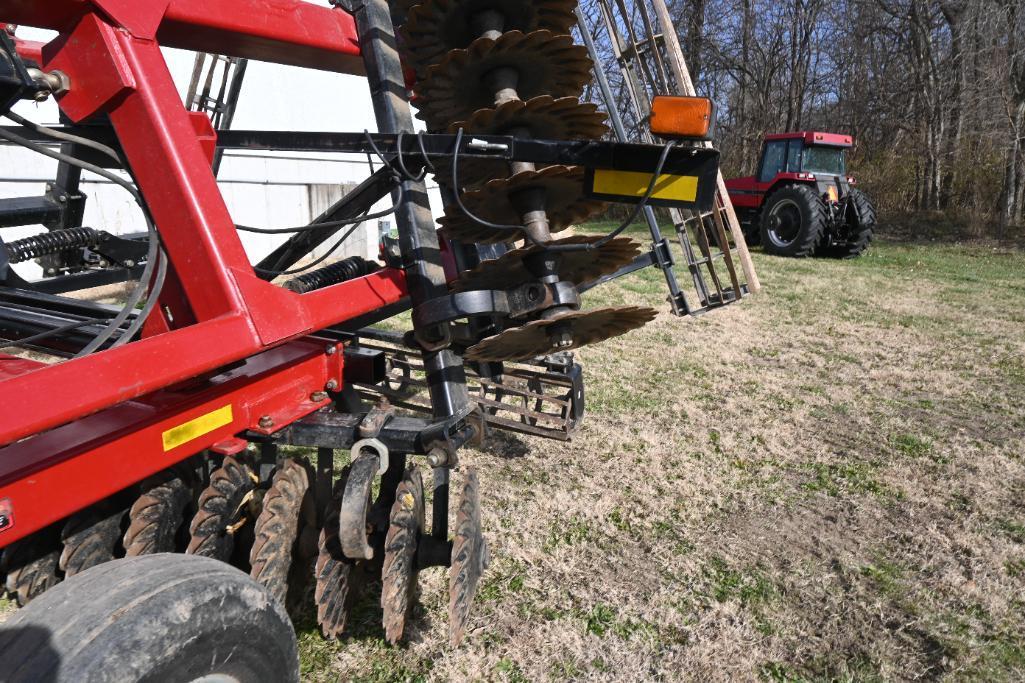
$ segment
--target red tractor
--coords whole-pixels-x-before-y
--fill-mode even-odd
[[[845,150],[852,146],[852,138],[848,135],[809,131],[767,135],[764,141],[757,175],[727,180],[726,185],[749,245],[761,244],[768,253],[784,256],[803,257],[813,254],[841,258],[852,258],[862,253],[871,241],[876,221],[874,206],[866,195],[854,187],[855,180],[846,173]]]

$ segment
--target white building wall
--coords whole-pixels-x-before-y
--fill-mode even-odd
[[[232,218],[238,224],[260,227],[292,227],[306,224],[350,188],[370,174],[365,156],[232,151],[226,153],[219,174],[219,186]],[[359,77],[250,61],[232,128],[309,131],[377,131],[366,81]],[[120,234],[146,230],[140,213],[132,198],[119,186],[85,172],[82,189],[87,198],[84,225]],[[44,194],[46,182],[55,176],[56,162],[18,147],[0,147],[0,197],[30,196]],[[378,254],[379,220],[366,223],[331,258],[356,254],[373,259]],[[195,53],[164,49],[169,69],[183,98],[188,90]],[[242,243],[254,263],[288,237],[239,232]],[[55,124],[59,116],[54,102],[40,104],[21,102],[14,111],[38,123]],[[43,231],[42,225],[2,229],[6,242]],[[49,40],[54,33],[20,27],[18,36],[34,40]],[[22,276],[33,279],[42,275],[34,262],[14,266]],[[429,190],[436,217],[441,206],[436,186]],[[379,212],[391,205],[388,197],[372,209]],[[394,226],[394,219],[384,218],[381,227]]]

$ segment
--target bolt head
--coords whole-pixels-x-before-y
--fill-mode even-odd
[[[337,349],[335,345],[333,344],[328,344],[325,350],[326,355],[333,355],[336,353]]]
[[[258,425],[261,429],[268,429],[274,426],[274,421],[272,417],[268,415],[265,415],[259,418]]]
[[[329,379],[325,385],[325,389],[328,391],[336,391],[339,385],[337,380],[333,379]]]

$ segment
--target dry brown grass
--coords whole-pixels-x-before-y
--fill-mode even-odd
[[[411,642],[401,649],[383,646],[372,599],[361,605],[354,636],[340,645],[323,643],[311,628],[302,632],[304,663],[309,680],[722,680],[1021,679],[1025,674],[1025,469],[1022,457],[1025,393],[1023,255],[978,249],[881,245],[857,262],[793,261],[756,256],[766,293],[737,306],[691,321],[664,314],[640,332],[581,352],[588,384],[589,416],[569,445],[506,435],[462,459],[479,470],[492,557],[465,644],[455,651],[445,647],[445,576],[439,569],[424,572]],[[657,273],[651,271],[591,294],[589,304],[642,303],[664,307]]]

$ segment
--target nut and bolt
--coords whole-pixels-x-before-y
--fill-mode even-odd
[[[328,391],[336,391],[339,385],[338,381],[334,379],[329,379],[325,385],[325,389]]]
[[[261,429],[269,429],[274,426],[274,419],[268,415],[264,415],[259,418],[258,425]]]
[[[333,344],[328,344],[325,350],[326,355],[333,355],[336,353],[337,349],[335,345]]]
[[[321,402],[327,400],[329,397],[326,391],[314,391],[310,396],[310,400],[313,402]]]
[[[129,268],[133,268],[136,264],[134,260],[129,259],[124,262],[125,266]]]
[[[427,459],[428,463],[432,468],[443,467],[456,467],[457,463],[457,459],[455,453],[450,453],[441,448],[433,448],[428,454]]]

